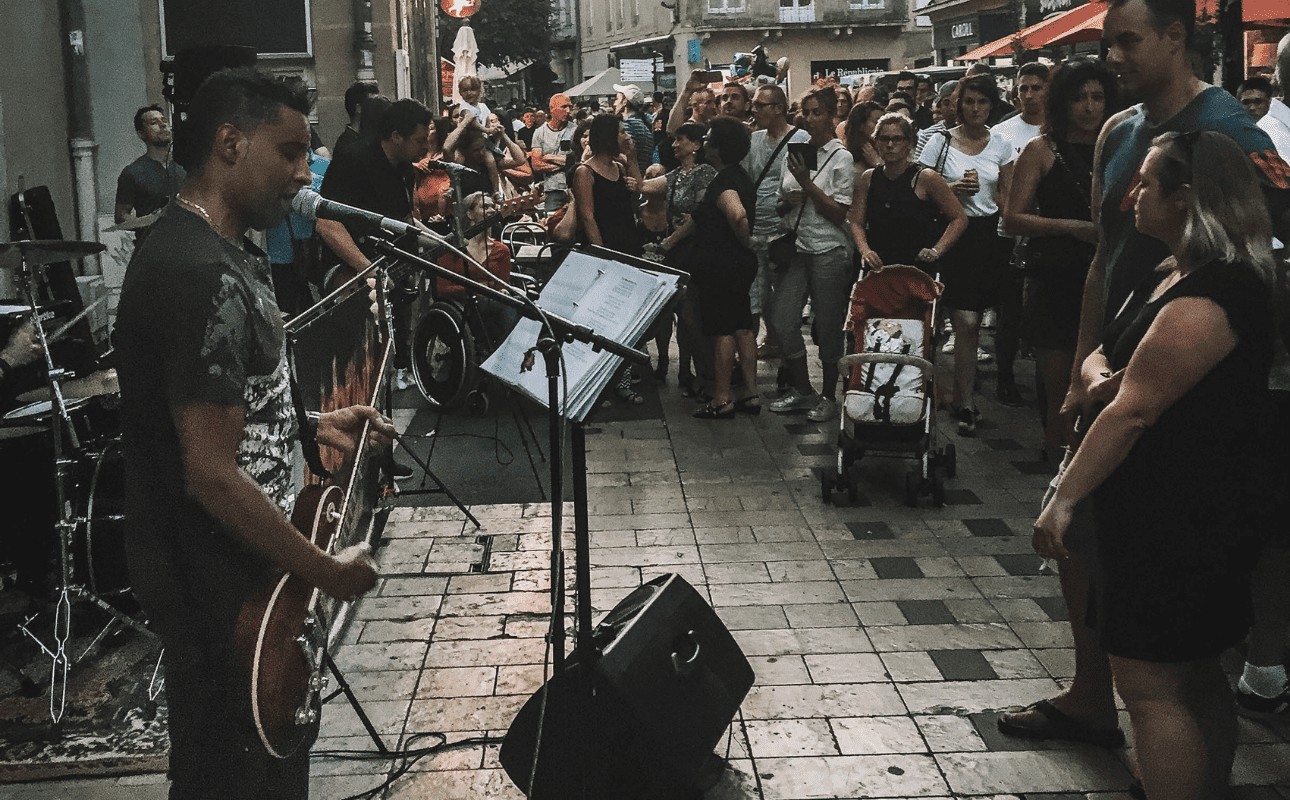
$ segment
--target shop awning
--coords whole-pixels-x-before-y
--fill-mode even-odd
[[[997,57],[1010,57],[1022,51],[1039,49],[1048,46],[1098,40],[1101,36],[1102,23],[1107,7],[1104,2],[1091,2],[1042,20],[1015,33],[984,45],[954,59],[956,61],[976,61]]]
[[[568,89],[563,93],[571,98],[586,97],[612,96],[616,94],[614,84],[624,84],[620,70],[616,67],[610,67]],[[648,95],[654,91],[652,82],[632,81],[635,85]]]
[[[502,67],[490,66],[483,66],[478,69],[478,77],[485,82],[504,80],[521,71],[526,69],[534,63],[533,59],[516,63],[506,65]]]

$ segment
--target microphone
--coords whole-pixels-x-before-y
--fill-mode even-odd
[[[472,168],[457,163],[431,159],[425,162],[427,167],[441,170],[450,173],[479,175],[478,171]]]
[[[421,229],[397,219],[389,218],[376,213],[323,198],[321,195],[309,188],[301,188],[292,202],[292,210],[309,220],[314,221],[321,219],[336,221],[366,230],[379,231],[399,236],[410,233],[421,234]]]

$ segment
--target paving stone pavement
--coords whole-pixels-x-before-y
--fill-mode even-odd
[[[708,799],[804,800],[808,798],[1126,798],[1128,752],[1008,739],[993,727],[997,710],[1053,695],[1072,675],[1073,657],[1058,585],[1030,549],[1029,527],[1049,474],[1039,457],[1036,413],[983,402],[985,419],[976,438],[958,438],[945,414],[942,428],[959,449],[959,470],[944,508],[907,508],[902,501],[905,463],[865,460],[862,504],[842,507],[822,504],[816,470],[832,463],[832,425],[768,413],[725,421],[696,421],[673,387],[664,390],[664,420],[591,425],[588,437],[593,602],[599,616],[642,582],[664,573],[679,573],[709,600],[752,664],[758,678],[727,735],[731,767]],[[455,508],[395,508],[378,556],[385,578],[360,604],[336,659],[387,743],[401,744],[417,733],[440,731],[451,741],[501,733],[542,678],[549,599],[550,509],[539,505],[474,506],[484,528],[465,531]],[[435,800],[522,797],[499,767],[496,745],[449,751],[417,762],[383,796]],[[1242,720],[1232,795],[1240,800],[1290,799],[1290,730]],[[145,776],[120,780],[0,787],[0,798],[163,798],[164,778]],[[319,758],[314,762],[313,797],[338,798],[373,787],[385,779],[388,763]],[[339,701],[327,707],[318,750],[370,747],[352,710]],[[463,572],[487,540],[491,546],[485,572]],[[773,382],[773,365],[762,365],[763,387]]]

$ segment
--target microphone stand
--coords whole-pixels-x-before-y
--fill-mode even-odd
[[[566,342],[579,341],[636,363],[649,364],[648,354],[596,333],[593,329],[539,309],[531,300],[504,292],[449,270],[428,259],[404,251],[385,239],[372,239],[378,253],[401,260],[515,310],[524,317],[538,321],[543,328],[534,349],[542,355],[546,368],[551,457],[550,462],[552,533],[553,608],[550,641],[555,672],[561,671],[565,663],[563,581],[564,561],[561,543],[563,524],[563,438],[565,419],[562,410],[560,387],[562,348]],[[575,644],[584,661],[594,659],[591,618],[588,511],[586,480],[585,435],[582,425],[574,423],[572,434],[575,531],[575,554],[577,609]],[[447,242],[429,237],[435,243],[430,253],[452,250],[482,270],[482,266]]]

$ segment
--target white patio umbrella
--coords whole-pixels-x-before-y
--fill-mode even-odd
[[[464,76],[477,76],[477,66],[478,46],[473,31],[467,20],[457,32],[452,49],[455,66],[454,83],[452,87],[452,98],[455,104],[459,104],[462,99],[457,85]]]

